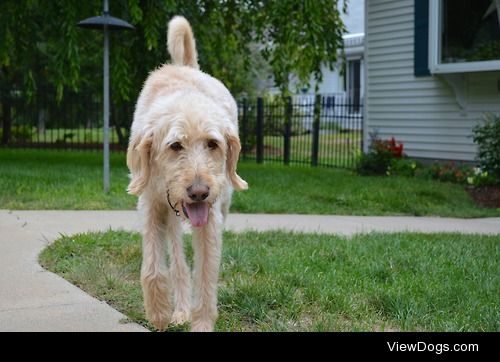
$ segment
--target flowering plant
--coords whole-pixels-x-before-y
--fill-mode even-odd
[[[466,180],[468,185],[479,187],[484,186],[491,185],[495,184],[495,178],[490,174],[479,167],[475,167],[477,168],[474,168],[473,173],[469,176],[468,176]]]
[[[489,113],[484,115],[482,121],[477,124],[473,129],[473,141],[477,144],[478,148],[477,160],[482,172],[487,172],[487,176],[484,176],[485,181],[487,179],[489,184],[495,184],[500,186],[500,115],[495,115]]]
[[[394,137],[392,137],[388,140],[384,140],[376,139],[373,141],[372,146],[376,151],[381,152],[385,151],[390,152],[391,155],[395,158],[399,158],[403,157],[403,149],[404,147],[402,142],[400,142],[396,141]]]
[[[368,153],[361,156],[358,161],[357,170],[358,174],[363,175],[386,175],[390,167],[392,160],[396,159],[400,159],[404,157],[403,149],[404,147],[402,142],[399,142],[393,137],[388,140],[382,140],[378,138],[376,134],[372,135],[372,139]]]

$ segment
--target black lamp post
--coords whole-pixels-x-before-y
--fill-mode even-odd
[[[109,176],[109,30],[116,30],[135,29],[132,25],[123,20],[110,16],[109,11],[108,0],[104,0],[102,16],[93,17],[80,21],[77,25],[84,28],[103,30],[104,36],[104,53],[103,57],[104,69],[103,82],[104,86],[103,105],[104,130],[103,139],[103,153],[104,159],[103,172],[103,184],[104,192],[108,194],[110,185]]]

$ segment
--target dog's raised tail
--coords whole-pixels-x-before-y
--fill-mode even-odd
[[[167,43],[168,49],[172,59],[172,63],[176,65],[184,65],[199,69],[197,57],[196,44],[190,24],[183,16],[175,16],[170,21],[168,27]]]

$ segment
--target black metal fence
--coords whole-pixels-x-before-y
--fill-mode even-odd
[[[92,149],[102,149],[103,136],[102,95],[83,91],[76,93],[66,92],[63,101],[57,103],[53,90],[46,91],[38,91],[36,95],[29,97],[25,94],[10,93],[8,98],[3,92],[3,97],[0,97],[0,119],[2,123],[0,130],[0,142],[9,147],[37,148]],[[122,150],[126,148],[133,110],[133,105],[129,104],[116,105],[112,103],[110,122],[110,149],[115,150]]]
[[[286,97],[288,98],[276,97],[258,98],[254,100],[243,99],[239,102],[240,132],[242,147],[242,160],[254,160],[258,163],[267,162],[277,162],[287,164],[308,164],[314,166],[345,167],[350,168],[355,166],[356,159],[362,149],[363,137],[363,113],[362,104],[352,103],[344,95],[319,95],[305,96]]]
[[[240,136],[242,145],[242,159],[263,162],[278,162],[286,164],[307,164],[315,166],[354,167],[357,154],[362,150],[362,105],[350,102],[347,97],[340,95],[304,95],[284,98],[279,96],[271,96],[251,100],[243,99],[238,103],[239,111]],[[26,95],[11,95],[8,100],[0,98],[0,118],[3,126],[0,130],[0,141],[10,147],[85,149],[102,149],[102,120],[101,95],[82,92],[78,94],[66,93],[63,101],[59,103],[54,100],[53,92],[38,92],[38,96],[26,103]],[[133,113],[133,104],[123,104],[119,106],[112,105],[110,115],[110,149],[115,150],[126,150]]]

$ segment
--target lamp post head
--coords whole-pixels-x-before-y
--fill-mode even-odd
[[[112,16],[106,13],[105,12],[102,16],[98,16],[85,19],[76,24],[80,27],[91,29],[102,30],[105,26],[111,30],[132,30],[136,28],[134,26],[125,21]]]

